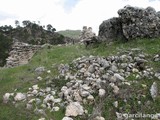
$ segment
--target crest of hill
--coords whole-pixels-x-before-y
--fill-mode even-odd
[[[57,32],[67,37],[75,39],[78,39],[81,33],[81,30],[62,30]]]

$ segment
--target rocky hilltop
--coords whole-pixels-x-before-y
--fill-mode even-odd
[[[160,37],[160,12],[156,12],[155,8],[149,7],[145,8],[147,9],[135,7],[130,6],[126,6],[122,9],[118,10],[118,13],[119,17],[115,17],[108,20],[103,21],[103,22],[99,27],[99,35],[100,39],[104,40],[111,41],[115,39],[124,39],[128,40],[138,38],[151,38]]]

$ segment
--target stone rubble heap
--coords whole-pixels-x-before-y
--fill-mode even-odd
[[[119,38],[124,38],[128,40],[136,38],[151,38],[160,37],[160,12],[156,12],[154,8],[150,7],[147,7],[146,9],[135,7],[130,6],[126,6],[122,9],[118,10],[119,17],[115,18],[112,18],[103,22],[100,26],[99,29],[99,37],[104,40],[111,40]]]
[[[39,50],[41,47],[42,46],[36,45],[30,45],[26,43],[20,42],[15,42],[12,47],[12,49],[9,54],[9,56],[6,60],[6,64],[5,67],[13,67],[21,65],[27,64],[30,59],[31,59],[35,52]]]
[[[41,89],[37,84],[28,89],[28,93],[6,93],[3,97],[3,102],[8,103],[13,98],[13,103],[17,103],[19,101],[24,101],[26,104],[26,108],[30,110],[33,109],[35,113],[45,116],[45,110],[49,109],[50,112],[59,111],[60,109],[65,107],[66,111],[65,112],[65,116],[62,120],[73,120],[74,117],[79,116],[83,116],[87,115],[89,117],[91,116],[88,112],[85,106],[89,104],[94,106],[96,102],[97,98],[103,100],[109,95],[117,96],[117,100],[113,102],[113,106],[117,108],[118,106],[118,97],[120,97],[125,100],[126,100],[127,95],[123,96],[123,91],[126,90],[126,87],[131,86],[137,82],[138,84],[138,80],[144,78],[151,79],[155,78],[160,80],[160,73],[153,71],[153,68],[147,66],[147,54],[141,53],[139,51],[135,55],[135,49],[130,50],[132,51],[127,51],[123,53],[119,53],[119,54],[115,56],[101,57],[97,56],[81,57],[73,61],[71,65],[61,64],[58,69],[60,73],[58,78],[62,78],[67,81],[65,85],[61,87],[60,91],[58,91],[51,85],[48,87]],[[44,72],[51,73],[51,71],[47,70],[43,67],[38,67],[40,68],[35,69],[36,74],[40,75]],[[152,98],[155,100],[157,96],[156,92],[158,88],[157,88],[152,85],[150,91]],[[101,113],[97,113],[94,120],[105,120],[101,115]],[[128,81],[127,79],[130,75],[134,75],[136,81]],[[131,93],[127,93],[128,97],[132,97]],[[110,93],[108,93],[108,89],[112,89]],[[50,81],[49,84],[54,84],[54,82]],[[42,76],[40,80],[43,80]],[[36,108],[33,106],[36,105]]]

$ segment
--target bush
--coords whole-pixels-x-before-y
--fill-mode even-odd
[[[8,57],[10,49],[11,49],[12,41],[12,39],[7,37],[7,36],[4,35],[0,33],[0,66],[4,66],[6,62],[6,58]]]

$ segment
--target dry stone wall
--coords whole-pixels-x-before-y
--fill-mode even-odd
[[[9,54],[9,56],[6,60],[6,64],[5,67],[13,67],[21,65],[27,64],[30,59],[31,59],[35,52],[41,48],[41,46],[39,45],[31,45],[26,43],[20,42],[15,42],[12,47],[12,49]]]
[[[112,18],[103,22],[100,26],[99,29],[99,37],[104,40],[111,40],[111,41],[120,37],[123,37],[128,40],[138,38],[151,38],[160,37],[160,12],[156,12],[155,8],[149,7],[145,8],[147,9],[135,7],[130,6],[126,6],[122,9],[118,10],[119,17],[115,18]]]

